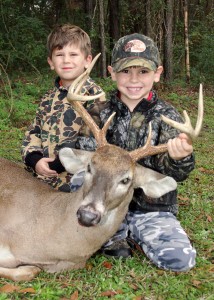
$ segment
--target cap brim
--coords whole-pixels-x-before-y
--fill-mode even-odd
[[[129,67],[138,66],[144,67],[149,69],[150,70],[155,71],[157,68],[154,62],[152,61],[146,60],[142,58],[137,57],[139,58],[134,57],[136,58],[128,58],[122,59],[115,63],[114,67],[113,65],[113,69],[115,72],[119,72]]]

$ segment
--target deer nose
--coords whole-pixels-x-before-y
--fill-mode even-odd
[[[80,225],[88,227],[93,226],[99,223],[101,218],[101,216],[99,212],[93,212],[87,209],[88,208],[82,209],[84,208],[79,208],[77,212],[77,215],[78,221]]]

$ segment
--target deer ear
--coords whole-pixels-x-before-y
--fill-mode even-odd
[[[93,154],[93,152],[91,152],[79,150],[68,148],[67,147],[62,149],[59,152],[59,158],[62,164],[68,173],[73,174],[74,174],[79,171],[84,169],[86,164]]]
[[[150,197],[154,198],[158,198],[169,192],[174,190],[177,188],[177,184],[175,180],[172,177],[166,176],[150,169],[144,167],[138,164],[136,165],[135,178],[135,188],[142,188],[145,194]]]

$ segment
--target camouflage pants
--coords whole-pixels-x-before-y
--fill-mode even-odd
[[[196,251],[191,245],[187,235],[181,227],[180,223],[172,213],[168,212],[153,212],[144,214],[144,213],[138,211],[136,212],[128,212],[124,221],[117,232],[103,247],[103,248],[107,247],[116,241],[129,237],[137,243],[149,259],[157,266],[162,269],[176,271],[178,272],[190,270],[195,265]]]

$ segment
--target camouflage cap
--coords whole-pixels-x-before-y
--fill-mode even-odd
[[[161,65],[159,52],[157,47],[152,39],[148,37],[137,33],[133,33],[135,34],[128,35],[121,38],[116,43],[112,52],[112,67],[115,72],[119,72],[124,69],[128,67],[135,66],[143,66],[151,70],[155,71],[160,64]]]

